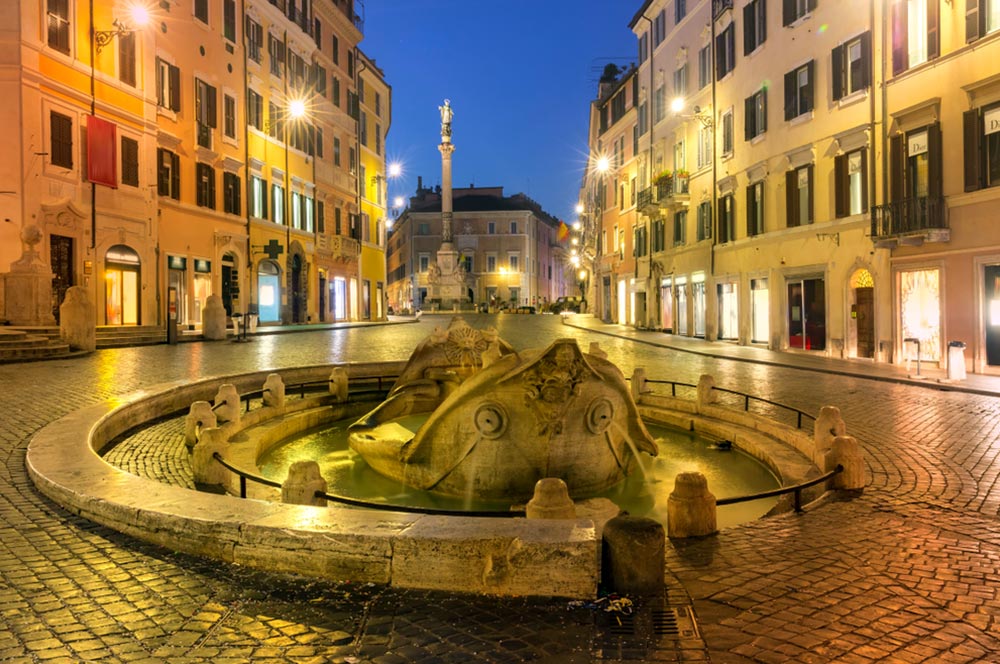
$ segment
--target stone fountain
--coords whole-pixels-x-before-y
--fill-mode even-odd
[[[586,497],[620,483],[637,465],[640,452],[655,456],[658,448],[642,422],[622,372],[597,352],[583,353],[574,339],[559,339],[546,348],[516,352],[491,329],[478,331],[456,316],[447,329],[438,328],[414,352],[386,400],[351,426],[350,445],[376,471],[411,487],[471,498],[528,500],[538,481],[550,477],[564,481],[572,497]],[[414,431],[399,421],[399,417],[424,413],[427,419]]]

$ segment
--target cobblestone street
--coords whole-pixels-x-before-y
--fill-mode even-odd
[[[583,316],[576,326],[561,325],[558,316],[468,316],[472,326],[497,325],[501,336],[520,350],[559,337],[576,337],[585,349],[595,340],[627,374],[644,366],[649,377],[694,383],[702,373],[713,374],[717,384],[816,413],[823,404],[840,407],[848,430],[864,447],[871,483],[860,496],[829,496],[806,510],[724,530],[712,538],[667,542],[668,603],[693,605],[701,639],[632,638],[605,614],[562,601],[482,598],[333,583],[267,574],[157,548],[80,519],[37,494],[27,476],[23,459],[30,438],[44,425],[83,406],[114,399],[170,381],[305,364],[403,359],[444,317],[425,316],[422,322],[260,336],[249,343],[214,342],[106,350],[73,360],[0,365],[4,407],[0,428],[0,662],[491,662],[692,661],[735,662],[1000,662],[1000,546],[997,444],[1000,410],[1000,378],[979,380],[976,393],[935,389],[903,380],[896,369],[711,343],[605,325]],[[663,345],[685,346],[687,353]]]

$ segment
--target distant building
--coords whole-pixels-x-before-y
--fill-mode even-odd
[[[567,251],[559,239],[560,221],[543,211],[537,203],[523,194],[504,196],[502,187],[453,188],[453,243],[465,267],[467,295],[470,305],[494,309],[528,306],[542,307],[567,293]],[[430,267],[442,242],[441,201],[440,191],[425,189],[418,183],[418,192],[410,200],[409,206],[395,222],[388,239],[387,258],[389,274],[389,304],[396,311],[426,309],[435,304],[426,300]]]

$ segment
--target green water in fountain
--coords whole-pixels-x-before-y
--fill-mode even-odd
[[[658,438],[660,453],[656,458],[641,454],[642,470],[636,470],[624,481],[597,496],[608,498],[633,515],[649,517],[666,523],[668,499],[678,472],[698,471],[706,476],[710,491],[718,498],[746,495],[777,488],[780,484],[771,471],[757,460],[738,450],[725,451],[712,448],[709,442],[688,432],[646,423],[653,438]],[[348,427],[354,419],[336,422],[279,444],[260,459],[260,471],[265,477],[282,482],[291,463],[302,460],[317,460],[330,493],[379,503],[460,510],[505,510],[510,508],[510,502],[465,499],[414,489],[383,476],[371,469],[365,461],[348,447]],[[777,502],[776,497],[718,507],[718,525],[723,528],[762,517]],[[425,414],[395,420],[415,432],[425,420]]]

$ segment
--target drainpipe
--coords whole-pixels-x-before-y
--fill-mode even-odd
[[[652,168],[654,137],[654,125],[652,113],[653,93],[653,47],[651,39],[653,21],[643,13],[640,17],[648,23],[647,41],[647,52],[649,86],[647,96],[647,121],[649,133],[649,144],[647,152],[647,187],[652,187]],[[647,229],[645,243],[650,265],[650,275],[652,275],[652,266],[653,260],[651,244],[651,224]],[[649,307],[647,306],[645,324],[649,324]],[[659,289],[654,287],[653,289],[654,294],[659,294]],[[636,273],[638,268],[636,260]],[[647,292],[647,304],[649,299]],[[649,277],[646,282],[651,281]]]
[[[710,249],[710,276],[715,277],[715,250],[718,241],[717,176],[717,122],[718,118],[717,107],[717,99],[716,38],[714,2],[709,5],[710,17],[710,52],[711,56],[710,65],[712,108],[711,128],[712,134],[712,179],[711,184],[712,188],[711,195],[712,235]]]
[[[253,303],[252,291],[253,287],[253,256],[251,240],[252,225],[251,218],[251,205],[252,195],[250,171],[249,122],[244,121],[244,164],[245,182],[246,254],[246,299],[242,298],[244,313],[249,314]],[[241,1],[241,25],[244,26],[242,43],[243,49],[243,99],[247,101],[249,86],[249,76],[247,64],[248,55],[247,36],[245,28],[247,24],[246,3]],[[220,275],[221,273],[221,260],[220,262]],[[249,321],[245,318],[244,323]]]
[[[367,184],[360,178],[361,166],[362,145],[361,141],[360,96],[358,92],[362,71],[368,67],[359,56],[360,51],[355,44],[354,51],[354,58],[355,68],[354,77],[357,117],[355,118],[356,138],[357,149],[355,171],[357,179],[356,193],[358,226],[358,236],[357,240],[359,251],[357,265],[358,276],[357,293],[359,298],[363,296],[362,239],[364,234],[361,228],[363,192]],[[358,319],[361,318],[362,311],[361,304],[359,299]],[[369,318],[371,314],[370,302],[369,298]]]

